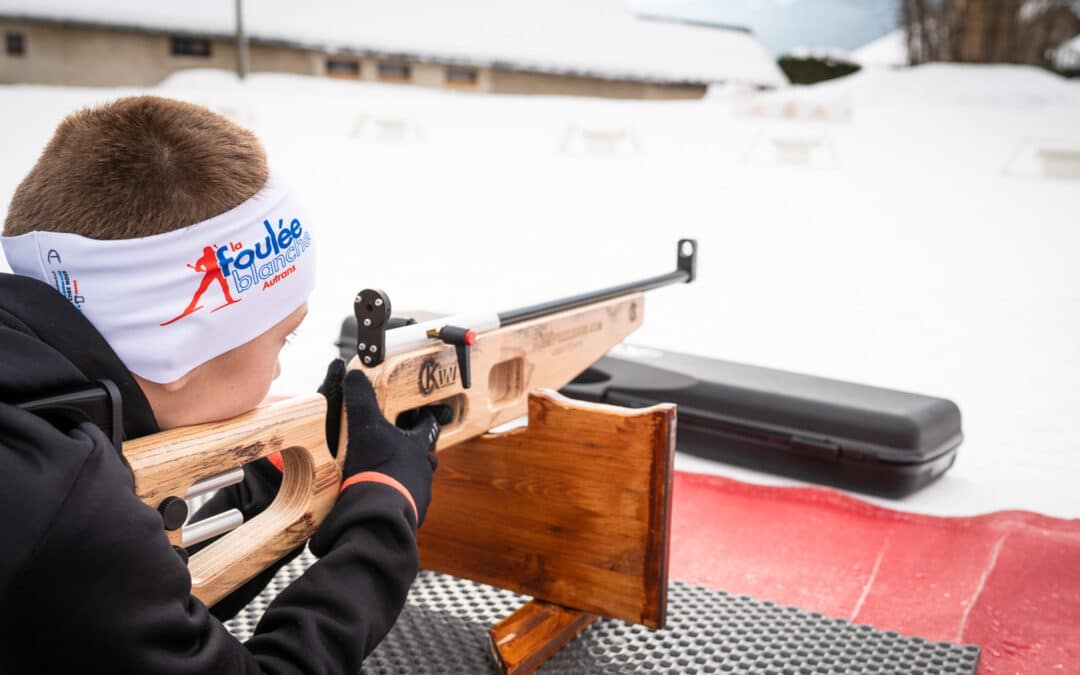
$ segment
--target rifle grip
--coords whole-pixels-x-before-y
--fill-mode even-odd
[[[257,409],[231,420],[174,429],[125,443],[122,449],[134,476],[136,496],[155,509],[167,496],[184,496],[193,483],[281,451],[284,467],[282,486],[271,505],[263,512],[193,555],[189,562],[193,594],[209,606],[215,603],[308,539],[336,501],[342,476],[325,443],[326,398],[313,394]],[[180,529],[167,534],[174,545],[180,545]]]

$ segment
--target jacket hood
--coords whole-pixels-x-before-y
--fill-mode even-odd
[[[50,285],[29,277],[0,273],[0,401],[14,403],[29,400],[103,379],[113,380],[122,394],[124,438],[137,438],[159,430],[151,408],[141,389],[110,346],[84,315]]]

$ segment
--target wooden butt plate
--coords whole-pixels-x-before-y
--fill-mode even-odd
[[[440,451],[430,510],[418,536],[422,567],[519,592],[550,604],[659,628],[665,621],[671,492],[676,407],[670,403],[636,410],[570,400],[552,391],[540,390],[529,395],[527,427],[500,434],[480,437]]]

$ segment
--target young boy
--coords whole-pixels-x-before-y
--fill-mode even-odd
[[[185,552],[169,546],[159,513],[138,500],[119,450],[91,423],[57,426],[15,404],[107,378],[122,391],[124,437],[129,439],[180,426],[229,418],[256,407],[279,372],[278,353],[303,318],[314,281],[316,227],[278,176],[268,171],[264,151],[253,135],[202,107],[160,98],[137,96],[79,112],[66,118],[12,199],[4,226],[3,247],[14,274],[0,277],[0,672],[215,673],[353,673],[394,623],[419,566],[415,534],[428,505],[438,423],[429,412],[407,431],[385,421],[366,377],[333,362],[322,389],[332,413],[346,407],[348,446],[344,487],[337,503],[309,543],[319,561],[272,602],[250,641],[240,644],[220,624],[260,592],[276,569],[270,569],[209,610],[191,594]],[[204,513],[236,506],[248,517],[270,504],[281,477],[269,460],[248,465],[244,484],[221,491]],[[335,451],[337,418],[330,414],[328,442]]]

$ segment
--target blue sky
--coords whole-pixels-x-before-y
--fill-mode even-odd
[[[780,55],[793,48],[808,47],[854,49],[894,29],[897,24],[899,0],[627,0],[629,5],[639,12],[689,18],[749,27],[773,54]]]

